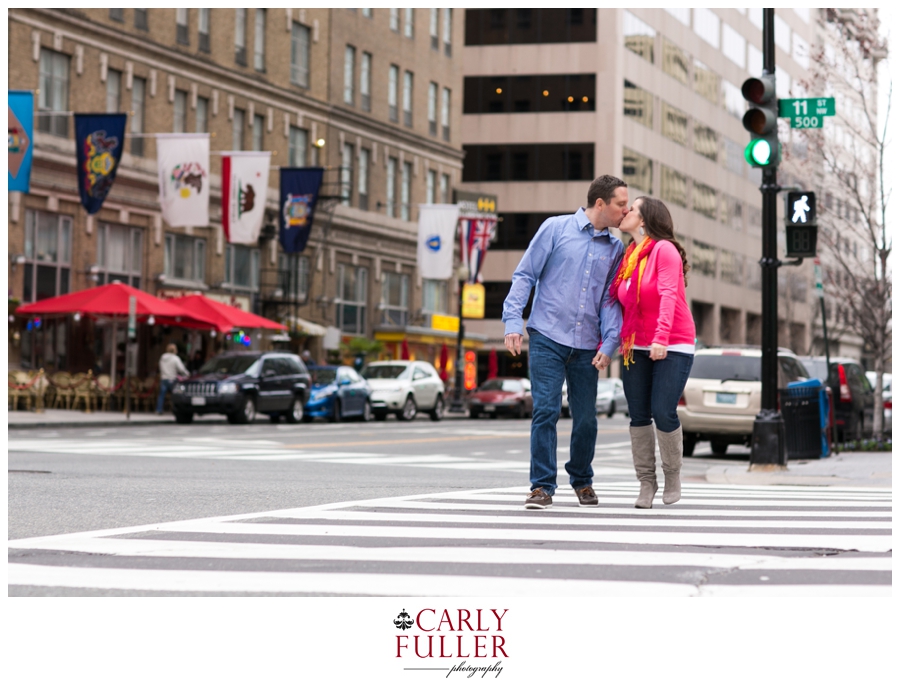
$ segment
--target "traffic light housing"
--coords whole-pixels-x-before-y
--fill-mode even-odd
[[[776,94],[774,74],[764,74],[760,77],[751,77],[742,84],[742,94],[750,106],[744,115],[742,120],[744,127],[751,135],[751,139],[745,150],[745,159],[752,166],[762,168],[776,168],[780,160],[780,150],[777,127],[778,115],[778,101]]]

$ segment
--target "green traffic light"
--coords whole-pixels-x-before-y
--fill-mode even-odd
[[[772,152],[770,144],[765,139],[759,139],[750,142],[745,149],[745,158],[747,162],[754,166],[767,166],[771,163]]]

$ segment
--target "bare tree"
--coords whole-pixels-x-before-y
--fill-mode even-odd
[[[861,340],[866,352],[871,355],[876,376],[874,433],[877,437],[883,434],[883,375],[886,365],[892,361],[892,281],[888,262],[892,246],[886,215],[891,192],[885,166],[888,145],[887,126],[890,110],[890,87],[888,83],[887,109],[880,121],[878,111],[878,65],[887,55],[886,42],[879,37],[879,22],[876,10],[825,9],[820,27],[821,42],[810,51],[810,81],[803,84],[808,93],[836,97],[836,116],[825,121],[825,129],[804,129],[807,148],[806,171],[817,176],[820,189],[818,207],[825,293],[837,322]]]

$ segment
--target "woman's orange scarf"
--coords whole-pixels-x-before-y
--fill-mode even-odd
[[[627,289],[624,300],[619,300],[623,309],[623,322],[620,341],[620,348],[623,358],[623,362],[626,368],[633,362],[633,348],[638,322],[640,318],[638,313],[640,284],[646,265],[646,260],[655,245],[656,241],[648,237],[640,245],[640,250],[637,249],[637,243],[633,242],[628,247],[612,284],[610,294],[618,300],[619,284],[631,278],[637,268],[637,277]]]

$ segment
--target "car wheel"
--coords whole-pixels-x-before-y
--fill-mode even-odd
[[[270,422],[274,424],[278,424],[280,422],[281,416],[278,414],[270,414],[269,417]]]
[[[412,421],[417,416],[417,407],[414,399],[412,395],[409,395],[406,400],[401,410],[398,415],[398,419],[405,421]]]
[[[571,414],[570,409],[568,408],[562,408],[561,413],[561,415],[565,418],[569,418]]]
[[[374,419],[377,421],[385,421],[387,418],[387,413],[385,412],[374,412]]]
[[[692,456],[696,445],[697,441],[696,435],[692,434],[683,434],[683,456]]]
[[[434,408],[428,413],[432,421],[439,421],[443,418],[444,410],[444,401],[442,395],[439,394],[437,397]]]
[[[236,422],[242,424],[252,423],[256,417],[256,407],[254,398],[250,396],[246,396],[243,401],[241,410],[236,414]]]
[[[518,405],[514,418],[521,419],[525,418],[526,412],[524,402]]]
[[[333,403],[332,412],[329,420],[334,423],[340,422],[342,418],[342,413],[341,404],[339,400],[335,399]]]
[[[480,417],[480,413],[477,411],[473,410],[469,410],[469,418],[472,419],[477,419]]]
[[[192,423],[194,415],[192,412],[174,412],[175,422],[179,424],[188,424]]]
[[[295,424],[300,422],[306,419],[305,409],[305,405],[303,397],[297,396],[293,398],[291,408],[286,414],[286,419],[288,423]]]
[[[614,415],[616,410],[616,406],[614,401],[610,403],[610,407],[607,413],[607,418],[612,418]]]
[[[370,422],[373,418],[373,414],[369,400],[366,400],[364,406],[363,412],[360,419],[364,422]]]
[[[710,442],[713,455],[718,456],[723,456],[726,454],[729,443],[725,440],[719,439],[714,439],[710,441]]]

